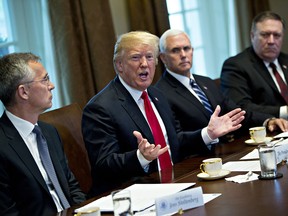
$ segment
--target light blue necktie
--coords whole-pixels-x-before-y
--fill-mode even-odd
[[[59,183],[53,164],[51,160],[47,144],[45,137],[43,135],[41,130],[39,126],[35,125],[33,131],[36,135],[37,144],[41,160],[44,167],[51,181],[60,200],[64,209],[66,209],[70,207],[70,205],[63,192]]]
[[[205,94],[202,90],[198,85],[195,80],[191,79],[190,78],[190,83],[192,87],[192,88],[194,91],[199,97],[202,102],[202,103],[207,111],[208,111],[211,116],[213,114],[213,110],[211,105],[208,99]]]

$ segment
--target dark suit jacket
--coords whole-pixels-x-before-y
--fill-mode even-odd
[[[160,80],[156,83],[156,87],[160,89],[165,95],[169,102],[171,107],[175,114],[176,118],[180,122],[181,126],[185,131],[189,130],[190,131],[202,129],[208,125],[210,118],[210,116],[205,108],[201,102],[180,82],[170,74],[166,70]],[[223,96],[219,89],[216,85],[214,81],[207,77],[202,76],[193,74],[194,77],[197,83],[206,95],[214,111],[217,105],[220,105],[221,109],[220,115],[226,114],[228,112],[238,107],[233,101]],[[247,111],[245,117],[243,130],[249,127],[257,125],[262,125],[264,121],[272,116],[260,113],[252,112]]]
[[[56,207],[51,196],[44,180],[29,150],[18,132],[4,112],[0,120],[0,204],[0,215],[6,216],[19,215],[44,216],[54,215],[57,211]],[[61,142],[60,138],[55,128],[43,122],[37,122],[47,140],[50,155],[56,171],[59,181],[64,193],[68,199],[70,205],[78,204],[85,200],[85,196],[80,190],[79,185],[68,167]]]
[[[138,148],[137,140],[133,134],[134,129],[138,131],[151,143],[155,143],[151,131],[147,122],[139,108],[130,94],[121,83],[118,77],[113,80],[100,92],[90,100],[84,109],[82,123],[82,128],[83,136],[89,156],[92,170],[93,185],[91,195],[94,195],[108,190],[114,187],[118,184],[138,176],[146,175],[137,158],[136,152]],[[202,140],[200,131],[183,133],[179,127],[179,123],[175,122],[174,118],[167,101],[163,95],[158,90],[153,87],[148,87],[148,93],[156,107],[166,127],[173,162],[176,163],[189,154],[208,151],[207,147]],[[155,171],[157,168],[155,159],[150,165],[150,171]]]
[[[221,75],[221,89],[224,94],[234,100],[239,105],[245,108],[270,114],[276,117],[279,117],[279,112],[280,106],[286,105],[285,101],[282,97],[269,73],[269,72],[262,60],[256,55],[252,47],[249,47],[239,54],[226,60],[223,65]],[[281,66],[287,81],[288,81],[288,55],[281,53],[279,56],[278,60]]]

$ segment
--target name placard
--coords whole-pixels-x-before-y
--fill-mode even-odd
[[[204,205],[203,198],[203,192],[201,187],[197,187],[195,188],[194,188],[182,191],[175,194],[158,198],[155,201],[156,211],[156,215],[158,216],[177,212],[182,209],[182,210],[186,210],[192,208],[193,208]]]
[[[288,143],[284,143],[286,144],[282,144],[278,146],[277,145],[275,149],[277,164],[281,162],[283,160],[287,160],[288,158]]]

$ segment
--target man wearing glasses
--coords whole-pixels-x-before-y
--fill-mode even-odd
[[[30,53],[15,53],[4,56],[0,60],[0,98],[5,107],[5,110],[0,120],[0,215],[53,215],[73,205],[81,203],[85,200],[85,196],[82,192],[77,181],[68,166],[60,138],[55,128],[43,122],[38,122],[38,118],[41,113],[52,106],[52,91],[54,88],[54,83],[50,82],[48,73],[40,62],[40,58]]]

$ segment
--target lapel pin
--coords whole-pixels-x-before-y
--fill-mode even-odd
[[[155,100],[158,101],[158,99],[159,98],[155,97]]]
[[[285,65],[282,66],[284,67],[282,68],[287,69],[287,66]]]

